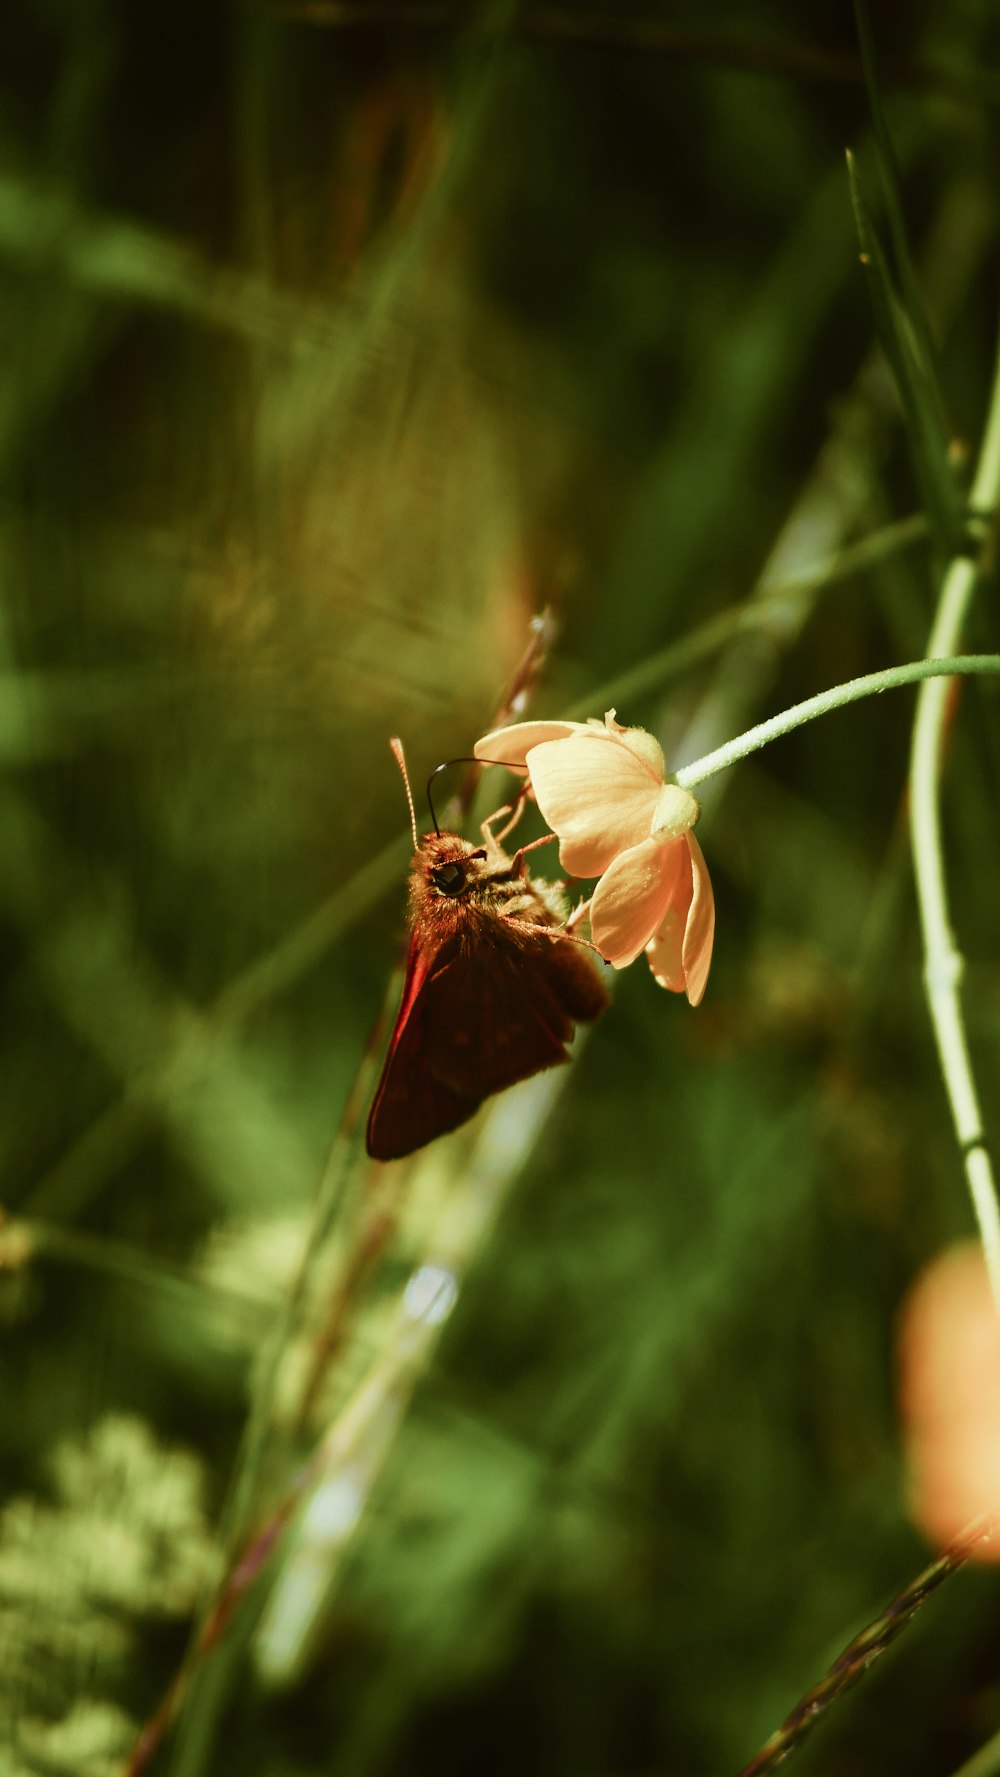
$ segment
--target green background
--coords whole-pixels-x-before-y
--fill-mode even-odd
[[[859,259],[843,150],[853,146],[880,231],[887,233],[854,18],[844,4],[535,9],[129,6],[106,0],[25,0],[0,22],[0,1018],[0,1250],[0,1746],[7,1773],[111,1773],[164,1693],[209,1595],[215,1540],[244,1547],[372,1372],[393,1361],[401,1290],[450,1229],[461,1288],[453,1315],[348,1473],[365,1507],[336,1553],[310,1556],[316,1620],[275,1557],[193,1679],[159,1770],[287,1777],[536,1772],[558,1777],[733,1777],[845,1643],[929,1558],[907,1515],[894,1374],[895,1315],[911,1278],[972,1221],[925,1010],[904,789],[914,691],[900,690],[804,729],[707,785],[701,837],[719,906],[715,966],[700,1009],[657,989],[641,961],[618,978],[613,1006],[543,1101],[512,1096],[412,1168],[365,1169],[355,1133],[375,1071],[371,1036],[400,954],[409,840],[389,735],[404,737],[415,785],[487,730],[540,608],[558,626],[529,713],[618,716],[654,729],[675,766],[825,685],[923,653],[940,572]],[[986,0],[875,10],[873,29],[910,243],[936,349],[954,462],[975,454],[995,353],[1000,23]],[[956,1577],[799,1754],[804,1774],[951,1773],[1000,1725],[1000,1595],[990,1571]],[[967,685],[949,739],[946,841],[971,1046],[993,1126],[998,1049],[996,690]],[[300,1649],[276,1678],[261,1653],[275,1595]],[[974,610],[967,647],[997,648],[992,586]],[[873,536],[868,566],[828,570],[844,547]]]

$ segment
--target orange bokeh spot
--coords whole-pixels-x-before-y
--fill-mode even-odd
[[[911,1516],[930,1541],[940,1547],[951,1542],[978,1516],[1000,1519],[1000,1313],[993,1299],[981,1250],[971,1242],[945,1252],[924,1271],[910,1293],[901,1318],[899,1336],[900,1405],[908,1472],[908,1503]],[[975,1559],[1000,1562],[1000,1536],[976,1547]]]

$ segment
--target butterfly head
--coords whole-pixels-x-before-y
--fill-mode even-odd
[[[481,875],[478,865],[488,857],[485,847],[474,848],[469,842],[447,832],[425,835],[421,847],[423,871],[429,887],[442,897],[453,900],[462,896]]]

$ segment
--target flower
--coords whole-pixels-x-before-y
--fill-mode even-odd
[[[968,1241],[939,1254],[918,1278],[905,1303],[899,1327],[899,1385],[902,1426],[908,1473],[908,1503],[911,1516],[932,1543],[940,1547],[956,1539],[980,1514],[993,1521],[1000,1516],[1000,1322],[980,1248]],[[1000,1562],[1000,1537],[976,1548],[975,1559]]]
[[[559,838],[561,863],[570,875],[600,877],[589,904],[593,941],[607,961],[622,969],[645,950],[655,980],[667,989],[686,993],[691,1005],[700,1003],[710,966],[714,929],[714,903],[705,860],[692,830],[700,811],[694,795],[667,779],[662,751],[654,737],[643,729],[621,727],[611,710],[602,723],[530,722],[491,732],[475,744],[477,759],[505,764],[527,776],[542,815]]]

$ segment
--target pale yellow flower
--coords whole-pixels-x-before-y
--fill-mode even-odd
[[[692,1006],[701,1001],[710,965],[714,932],[714,902],[705,860],[692,830],[700,810],[694,795],[667,780],[662,750],[653,736],[640,728],[622,728],[611,711],[602,723],[532,722],[494,731],[475,744],[478,759],[504,763],[526,775],[541,813],[560,841],[560,863],[571,876],[600,877],[589,904],[593,941],[607,961],[622,969],[645,950],[655,980],[669,990],[685,992]]]

